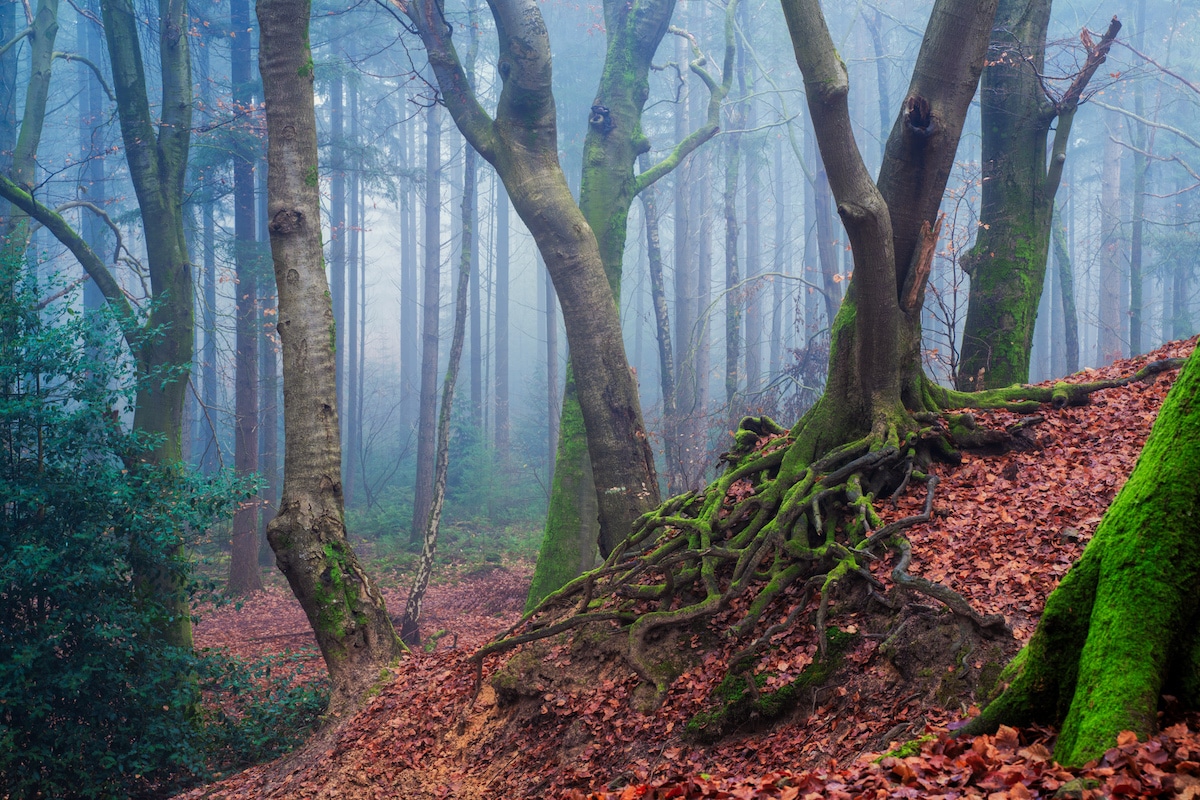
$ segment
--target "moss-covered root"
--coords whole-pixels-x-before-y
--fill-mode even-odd
[[[1003,723],[1062,722],[1056,757],[1062,764],[1077,765],[1102,755],[1124,729],[1144,737],[1153,733],[1160,694],[1167,680],[1186,683],[1194,650],[1190,645],[1200,599],[1196,587],[1200,579],[1200,487],[1200,356],[1192,356],[1169,394],[1130,479],[1114,501],[1083,556],[1051,596],[1032,641],[1009,669],[1014,682],[967,730],[973,733]]]

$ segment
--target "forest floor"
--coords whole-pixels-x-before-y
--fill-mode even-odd
[[[911,572],[950,585],[984,614],[1004,614],[1014,637],[982,640],[949,615],[919,602],[902,616],[852,594],[836,598],[829,619],[847,642],[832,673],[774,723],[751,716],[710,744],[688,732],[688,721],[716,704],[713,693],[737,644],[719,635],[721,616],[706,630],[670,640],[683,671],[661,702],[650,704],[622,653],[624,638],[613,630],[588,629],[485,661],[478,697],[470,653],[519,619],[532,567],[522,562],[464,568],[429,589],[423,632],[445,631],[431,652],[414,652],[393,669],[395,676],[356,716],[331,726],[290,756],[187,792],[179,798],[362,798],[784,798],[984,797],[995,800],[1041,797],[1173,797],[1200,800],[1200,718],[1163,708],[1163,733],[1146,743],[1125,736],[1100,763],[1074,771],[1058,767],[1050,756],[1054,731],[1001,729],[995,736],[951,740],[947,734],[978,710],[980,689],[1032,634],[1046,597],[1082,551],[1108,505],[1132,469],[1175,371],[1151,381],[1098,392],[1087,406],[1042,411],[1045,420],[1034,428],[1037,448],[994,457],[967,456],[959,467],[940,467],[932,521],[906,531],[914,552]],[[267,591],[204,615],[196,628],[196,643],[249,659],[293,649],[309,654],[298,680],[323,669],[303,614],[280,580]],[[798,678],[817,656],[814,599],[807,620],[778,635],[759,670],[766,690]],[[1151,360],[1189,354],[1195,340],[1069,378],[1082,382],[1124,377]],[[926,497],[917,486],[884,515],[888,521],[920,512]],[[382,586],[389,609],[399,614],[409,577],[392,574]],[[979,412],[980,426],[1002,427],[1018,419],[1008,412]],[[924,736],[920,750],[878,758],[891,747]],[[890,589],[890,565],[882,561],[871,570]],[[768,624],[789,614],[788,593]]]

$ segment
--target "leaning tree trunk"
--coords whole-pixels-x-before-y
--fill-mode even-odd
[[[1036,632],[1005,672],[1011,683],[964,731],[968,734],[993,730],[1000,724],[1027,725],[1036,723],[1062,725],[1054,756],[1061,764],[1078,765],[1098,757],[1115,744],[1118,734],[1129,729],[1143,738],[1155,732],[1160,695],[1167,690],[1190,708],[1200,707],[1200,596],[1200,522],[1194,513],[1200,502],[1200,357],[1194,351],[1168,395],[1133,472],[1109,508],[1084,553],[1048,599]]]
[[[310,7],[306,0],[258,0],[257,11],[261,31],[260,66],[266,103],[269,176],[269,227],[278,292],[278,327],[282,348],[284,381],[285,467],[283,494],[278,513],[267,531],[280,568],[305,611],[327,666],[333,689],[331,708],[336,712],[353,707],[378,677],[380,668],[398,658],[402,651],[377,587],[361,567],[346,537],[341,486],[341,457],[336,393],[333,318],[321,249],[316,131],[313,92],[313,65],[307,36]]]
[[[1078,103],[1092,75],[1104,61],[1121,24],[1115,18],[1099,44],[1089,44],[1086,64],[1061,99],[1050,101],[1041,87],[1051,0],[1002,0],[997,12],[989,62],[983,74],[981,93],[983,181],[980,227],[975,246],[963,262],[971,282],[958,377],[960,390],[1004,387],[1027,381],[1034,328],[1044,282],[1055,196],[1061,180],[1069,136]],[[1048,158],[1047,135],[1052,125],[1056,126]]]
[[[496,168],[520,217],[524,220],[545,259],[562,307],[596,489],[603,547],[627,533],[640,515],[657,503],[658,491],[652,452],[643,426],[636,384],[625,355],[619,316],[598,239],[571,195],[557,158],[557,121],[551,85],[550,49],[545,26],[534,0],[504,0],[490,4],[500,39],[498,69],[504,83],[494,120],[481,108],[466,78],[437,3],[418,0],[405,7],[423,39],[444,100],[461,131],[478,152]]]

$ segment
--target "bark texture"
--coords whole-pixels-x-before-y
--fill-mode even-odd
[[[260,64],[266,103],[269,175],[269,228],[279,299],[278,328],[282,345],[286,442],[283,495],[278,513],[267,529],[278,564],[305,611],[329,671],[333,692],[331,707],[335,713],[354,707],[377,679],[381,668],[397,659],[402,651],[377,588],[361,567],[345,535],[335,371],[333,314],[325,276],[320,237],[317,149],[312,83],[313,67],[308,40],[309,3],[304,0],[258,0],[257,11],[261,33]]]
[[[1001,724],[1022,725],[1037,723],[1062,725],[1054,756],[1061,764],[1078,765],[1102,755],[1122,731],[1131,730],[1143,738],[1154,732],[1160,696],[1167,689],[1193,708],[1200,705],[1199,596],[1195,589],[1200,577],[1200,526],[1195,513],[1200,495],[1200,357],[1193,353],[1168,395],[1131,477],[1113,502],[1083,554],[1049,598],[1034,636],[1005,672],[1008,687],[964,730],[970,733],[988,731]]]
[[[550,47],[544,22],[534,0],[503,0],[490,5],[500,40],[498,71],[504,83],[494,119],[479,105],[450,40],[450,32],[436,3],[421,0],[406,7],[425,44],[444,101],[465,137],[497,170],[519,215],[526,223],[544,257],[562,307],[596,485],[602,541],[610,545],[628,533],[636,519],[657,502],[658,492],[652,454],[643,426],[636,385],[625,354],[618,314],[596,235],[574,201],[558,161],[556,112],[551,87]]]
[[[971,282],[957,384],[962,390],[996,388],[1027,382],[1034,329],[1045,277],[1055,196],[1062,177],[1069,137],[1076,110],[1093,73],[1103,63],[1121,24],[1115,19],[1099,42],[1089,45],[1085,65],[1061,98],[1049,99],[1042,83],[1051,0],[1001,0],[981,88],[983,183],[980,228],[974,248],[962,262]],[[1052,125],[1056,126],[1048,152],[1047,141]]]

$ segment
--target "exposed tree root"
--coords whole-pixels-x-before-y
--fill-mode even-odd
[[[486,656],[599,621],[612,621],[627,627],[629,665],[647,683],[663,694],[675,677],[674,668],[654,662],[651,644],[668,629],[681,629],[715,617],[748,593],[726,634],[738,640],[759,634],[730,659],[729,675],[746,673],[746,691],[753,693],[751,672],[776,634],[797,623],[815,592],[820,598],[814,621],[823,660],[829,650],[826,625],[834,589],[844,581],[867,581],[869,591],[897,609],[897,597],[885,598],[868,566],[891,550],[898,555],[890,576],[903,595],[919,594],[937,601],[986,636],[1012,635],[1002,616],[982,616],[951,587],[908,573],[912,553],[903,531],[931,519],[937,479],[924,473],[931,460],[955,460],[960,447],[974,447],[991,451],[1036,446],[1028,432],[1042,417],[1028,416],[1003,431],[980,431],[970,415],[924,412],[877,424],[871,434],[836,448],[806,465],[796,465],[793,450],[806,425],[820,424],[809,417],[788,434],[767,418],[748,418],[741,423],[733,449],[721,457],[729,467],[702,492],[678,496],[642,518],[630,537],[616,547],[601,567],[578,578],[547,597],[511,629],[473,656],[480,665]],[[1042,387],[1016,387],[968,395],[925,383],[926,408],[1002,408],[1027,413],[1045,405],[1080,405],[1094,391],[1126,384],[1178,366],[1178,359],[1152,363],[1127,380]],[[877,498],[892,501],[915,479],[926,483],[926,501],[922,513],[885,524],[876,509]],[[780,619],[763,627],[761,622],[782,604]]]

